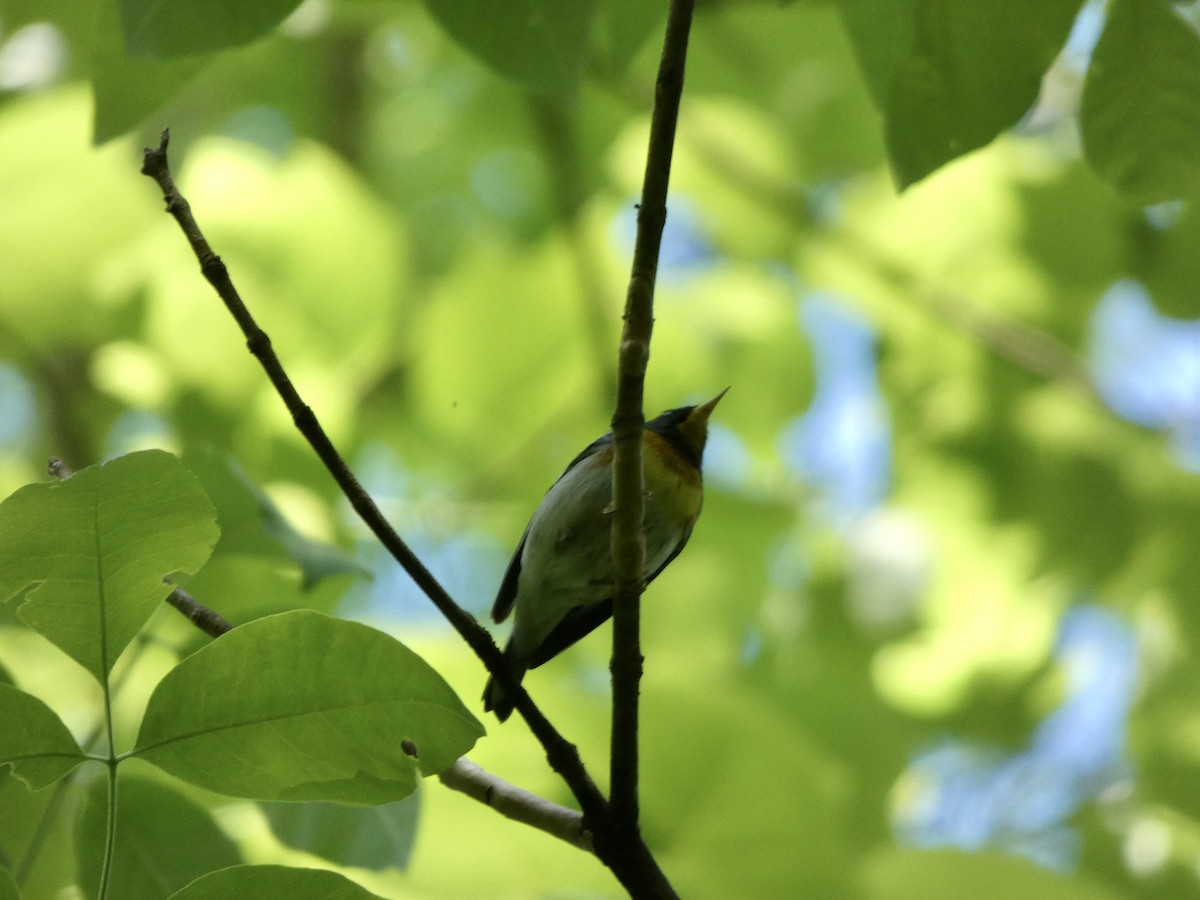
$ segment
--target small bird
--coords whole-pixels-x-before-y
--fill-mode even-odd
[[[515,680],[520,682],[527,670],[540,666],[598,627],[612,615],[613,574],[611,556],[611,538],[613,437],[611,431],[594,441],[575,458],[547,492],[527,526],[504,575],[493,608],[493,619],[500,624],[515,610],[514,628],[503,652]],[[705,403],[672,409],[645,423],[643,437],[645,568],[645,579],[648,584],[679,554],[687,542],[701,510],[703,495],[701,468],[709,418],[728,388]],[[483,693],[484,707],[504,722],[513,710],[513,702],[499,683],[490,677]]]

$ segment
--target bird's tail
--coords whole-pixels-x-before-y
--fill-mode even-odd
[[[514,703],[501,684],[493,677],[488,678],[483,695],[484,707],[485,711],[494,712],[498,719],[502,722],[508,719],[514,709]],[[518,659],[511,638],[504,648],[504,656],[514,679],[519,684],[522,680],[527,669]]]

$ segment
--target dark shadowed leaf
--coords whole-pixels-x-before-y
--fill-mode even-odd
[[[589,32],[596,8],[595,0],[565,3],[554,0],[426,0],[426,7],[455,40],[499,73],[538,93],[567,97],[574,96],[582,72]]]
[[[269,33],[299,5],[300,0],[193,0],[185,3],[164,3],[157,0],[119,0],[126,53],[132,57],[172,57],[219,50],[243,44]]]
[[[171,896],[171,900],[228,900],[232,898],[254,898],[258,900],[370,900],[379,898],[343,876],[329,871],[265,865],[261,866],[237,866],[210,873],[198,879]]]
[[[235,845],[217,826],[207,811],[164,783],[121,773],[118,783],[118,826],[109,884],[109,896],[132,900],[161,900],[203,874],[238,864],[241,857]],[[98,896],[107,824],[107,780],[100,777],[90,786],[76,823],[76,862],[79,881],[86,897]]]
[[[365,576],[370,574],[353,556],[336,546],[307,538],[294,528],[267,494],[231,459],[208,449],[198,449],[186,454],[185,459],[190,469],[195,472],[216,507],[221,528],[220,552],[277,558],[285,555],[300,567],[304,589],[309,588],[324,578],[346,574]]]
[[[1063,45],[1081,0],[975,0],[969,4],[948,0],[888,1],[843,0],[842,13],[873,94],[883,109],[889,154],[897,182],[903,188],[933,172],[941,165],[982,146],[1019,121],[1038,97],[1042,76]]]
[[[1114,0],[1089,69],[1081,106],[1081,123],[1086,157],[1091,165],[1129,200],[1146,205],[1195,193],[1200,180],[1200,36],[1163,0]]]
[[[93,92],[95,98],[93,116],[93,141],[99,144],[125,133],[165,104],[213,59],[208,53],[168,59],[132,58],[126,52],[119,16],[115,4],[103,3],[96,21],[91,63]]]
[[[315,855],[339,865],[380,870],[388,868],[406,869],[412,851],[419,815],[419,791],[402,800],[374,807],[364,807],[327,803],[262,803],[261,807],[269,819],[273,833],[286,845]]]

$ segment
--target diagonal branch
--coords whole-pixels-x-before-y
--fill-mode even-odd
[[[177,188],[167,160],[169,133],[164,129],[158,148],[145,148],[141,172],[154,180],[162,191],[167,211],[175,218],[199,262],[201,270],[243,332],[250,352],[257,358],[293,418],[294,423],[326,467],[357,514],[472,649],[487,669],[502,685],[544,749],[548,762],[570,787],[595,838],[595,852],[630,892],[638,896],[673,896],[673,892],[649,850],[636,832],[623,834],[613,824],[608,803],[590,777],[575,746],[566,740],[543,714],[514,678],[489,633],[465,610],[456,603],[390,525],[349,468],[289,378],[270,341],[243,302],[222,260],[211,248],[191,212],[190,205]]]
[[[618,358],[618,398],[612,422],[615,454],[613,464],[614,506],[612,548],[615,581],[612,671],[613,691],[613,716],[611,742],[611,798],[614,818],[624,832],[635,836],[638,824],[638,702],[643,659],[640,647],[640,599],[644,584],[644,480],[642,453],[644,379],[649,357],[653,318],[653,296],[661,241],[667,213],[666,203],[694,0],[671,0],[664,44],[657,78],[646,166],[637,223],[637,232]]]
[[[158,149],[145,149],[142,172],[156,181],[162,189],[168,212],[175,217],[199,261],[203,276],[210,282],[245,335],[249,350],[259,361],[292,416],[295,425],[310,444],[362,520],[458,632],[494,676],[504,685],[537,737],[541,740],[556,770],[561,764],[568,771],[562,772],[582,804],[600,809],[595,802],[602,798],[584,771],[576,751],[562,738],[513,679],[489,633],[451,597],[396,532],[355,477],[323,429],[311,408],[303,401],[273,349],[269,336],[260,328],[238,293],[221,258],[210,247],[194,218],[189,205],[176,186],[167,161],[169,133],[164,130]]]

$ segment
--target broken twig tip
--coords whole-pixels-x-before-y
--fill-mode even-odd
[[[166,168],[166,155],[169,142],[169,128],[164,128],[160,136],[160,142],[157,148],[145,147],[143,151],[143,162],[140,173],[153,177],[155,173]]]

